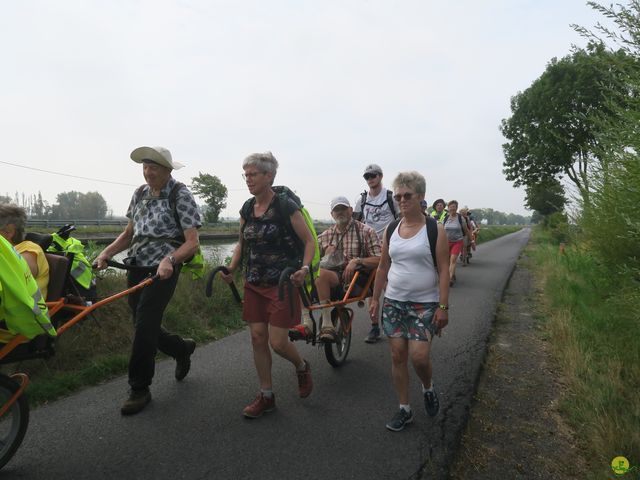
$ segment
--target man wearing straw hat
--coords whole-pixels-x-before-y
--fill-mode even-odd
[[[128,225],[115,241],[105,248],[96,259],[98,269],[106,268],[108,259],[125,249],[129,249],[126,263],[144,268],[130,271],[127,278],[129,287],[138,283],[150,273],[158,273],[159,280],[128,297],[134,320],[135,332],[129,364],[129,383],[131,390],[128,398],[121,407],[121,414],[128,415],[139,413],[151,400],[150,387],[154,374],[157,349],[176,360],[175,378],[180,382],[190,370],[190,357],[196,346],[193,340],[183,338],[164,329],[161,325],[163,314],[175,290],[183,262],[189,259],[197,252],[199,245],[198,229],[201,223],[194,197],[185,185],[178,182],[171,176],[172,170],[184,167],[180,163],[172,161],[171,153],[165,147],[143,147],[134,150],[130,156],[133,161],[142,164],[145,183],[135,191],[127,211]]]

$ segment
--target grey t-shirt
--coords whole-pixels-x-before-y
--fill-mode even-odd
[[[132,197],[126,215],[133,223],[134,234],[132,244],[127,255],[135,258],[136,265],[145,266],[157,266],[162,259],[173,252],[180,244],[175,240],[183,234],[183,230],[191,228],[199,228],[202,224],[193,195],[185,185],[179,188],[176,198],[176,211],[180,224],[178,225],[172,211],[169,200],[169,193],[176,183],[176,179],[170,178],[158,197],[150,196],[150,186],[145,185],[139,196],[140,200],[136,203],[136,193]]]
[[[447,235],[449,242],[457,242],[464,239],[464,232],[463,228],[461,224],[461,218],[459,214],[454,218],[449,216],[445,219],[444,224],[445,231]]]

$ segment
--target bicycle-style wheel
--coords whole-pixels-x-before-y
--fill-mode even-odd
[[[25,435],[29,421],[29,404],[24,394],[19,397],[0,419],[0,468],[2,468],[13,456],[21,444]],[[0,375],[0,406],[6,404],[13,395],[19,389],[19,385],[13,380],[5,375]]]
[[[348,355],[350,347],[352,334],[351,323],[353,315],[353,310],[346,308],[334,308],[331,313],[332,322],[337,334],[336,342],[328,343],[324,344],[325,350],[325,355],[329,363],[334,367],[339,367],[343,365]]]

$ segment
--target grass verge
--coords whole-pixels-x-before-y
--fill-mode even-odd
[[[561,409],[576,432],[589,467],[586,478],[614,478],[610,463],[616,456],[625,456],[635,468],[624,478],[640,478],[640,357],[640,311],[637,307],[640,297],[639,285],[631,279],[620,279],[609,274],[607,269],[587,250],[579,247],[566,248],[563,254],[541,230],[535,229],[532,241],[536,270],[544,292],[541,305],[548,337],[555,359],[562,369],[568,388],[561,402]]]
[[[3,366],[2,372],[20,371],[28,373],[31,381],[27,389],[28,398],[32,405],[42,404],[73,392],[87,386],[97,384],[126,373],[133,334],[133,328],[130,311],[125,298],[96,309],[93,318],[88,318],[67,331],[56,340],[56,356],[46,360],[37,359]],[[234,300],[228,287],[219,280],[215,282],[211,299],[204,296],[205,279],[194,280],[184,273],[180,278],[176,291],[164,315],[163,325],[173,332],[193,338],[200,344],[221,338],[243,327],[240,308]],[[104,297],[127,288],[124,275],[107,272],[98,283],[99,295]]]
[[[480,244],[520,230],[522,229],[522,226],[481,226],[481,229],[478,235],[477,239],[477,243]]]

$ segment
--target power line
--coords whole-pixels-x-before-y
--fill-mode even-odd
[[[55,175],[87,180],[104,183],[134,187],[138,187],[138,185],[99,179],[64,173],[32,167],[17,164],[0,160],[0,163],[20,168],[47,173]],[[306,203],[311,204],[326,206],[326,202],[316,202],[307,200]],[[228,189],[228,191],[245,191],[247,188],[234,188],[232,189]]]
[[[88,177],[81,176],[70,174],[63,173],[42,169],[12,163],[3,161],[0,160],[0,163],[16,167],[47,173],[62,176],[81,179],[87,180],[104,183],[128,186],[137,187],[138,185],[112,181],[104,180]]]

